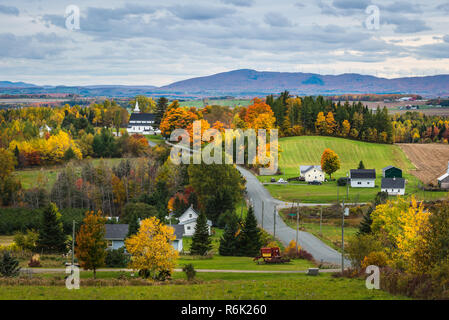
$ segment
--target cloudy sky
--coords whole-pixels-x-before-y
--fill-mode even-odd
[[[449,73],[449,1],[439,0],[416,1],[412,0],[387,1],[383,0],[201,0],[197,1],[181,0],[124,1],[108,0],[96,1],[58,0],[0,0],[0,80],[23,81],[39,84],[89,85],[94,84],[164,85],[178,80],[238,69],[255,69],[261,71],[314,72],[324,74],[358,73],[389,77],[416,76]],[[66,10],[69,5],[75,5],[80,11],[79,29],[71,30],[74,25],[73,10],[67,17]],[[379,8],[379,26],[375,25],[376,10],[371,11],[366,8]]]

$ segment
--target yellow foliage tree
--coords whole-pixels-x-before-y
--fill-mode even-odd
[[[131,261],[129,266],[134,269],[139,271],[142,276],[147,277],[151,276],[156,279],[162,273],[167,272],[171,273],[176,264],[178,253],[171,244],[170,242],[175,240],[174,229],[161,223],[156,217],[142,220],[138,233],[132,236],[125,241],[126,249],[131,255]]]

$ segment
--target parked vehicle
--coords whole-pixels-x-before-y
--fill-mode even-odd
[[[312,185],[322,185],[322,182],[318,181],[311,181],[307,184]]]
[[[269,180],[273,183],[277,182],[276,181],[276,179],[275,178],[271,178],[271,180]]]
[[[282,184],[286,184],[288,182],[286,181],[282,178],[281,177],[278,181],[278,183]]]

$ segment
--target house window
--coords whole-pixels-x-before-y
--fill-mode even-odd
[[[367,182],[368,186],[370,183],[371,182]]]
[[[192,218],[192,214],[189,214],[189,218]]]
[[[356,184],[361,185],[362,183],[360,181]]]
[[[189,226],[187,226],[187,230],[191,230],[191,227]]]

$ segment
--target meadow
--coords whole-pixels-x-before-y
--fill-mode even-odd
[[[303,274],[249,274],[227,273],[198,273],[195,282],[191,283],[186,281],[175,284],[168,283],[145,286],[103,286],[95,285],[85,286],[82,281],[80,290],[69,290],[64,287],[62,279],[56,280],[57,284],[52,286],[0,285],[0,299],[15,299],[26,300],[30,299],[47,300],[116,300],[120,299],[141,300],[183,300],[187,299],[196,300],[219,300],[223,299],[236,300],[273,300],[277,299],[298,300],[344,299],[351,300],[380,300],[407,299],[401,296],[394,296],[380,290],[367,290],[363,279],[336,278],[329,274],[321,274],[314,277]],[[119,274],[99,272],[98,277],[116,278]],[[185,275],[181,273],[174,273],[173,279],[185,279]],[[91,274],[81,272],[82,278]]]
[[[348,175],[350,169],[357,169],[361,159],[367,169],[376,169],[376,188],[355,188],[337,187],[337,181],[326,182],[321,185],[309,185],[305,183],[290,183],[286,185],[276,184],[267,184],[266,187],[275,198],[285,201],[297,200],[307,203],[330,203],[340,201],[348,195],[346,202],[359,203],[371,201],[380,190],[382,174],[382,168],[391,165],[401,168],[407,181],[406,190],[406,195],[415,194],[418,199],[436,199],[447,196],[447,192],[424,193],[418,190],[419,180],[409,172],[416,169],[399,146],[394,145],[371,143],[333,137],[309,136],[279,138],[281,152],[279,162],[279,166],[282,172],[281,176],[258,176],[260,182],[269,182],[272,177],[277,180],[281,177],[285,179],[299,176],[299,165],[319,165],[323,151],[327,148],[334,150],[339,156],[342,167],[332,175],[333,180]]]

